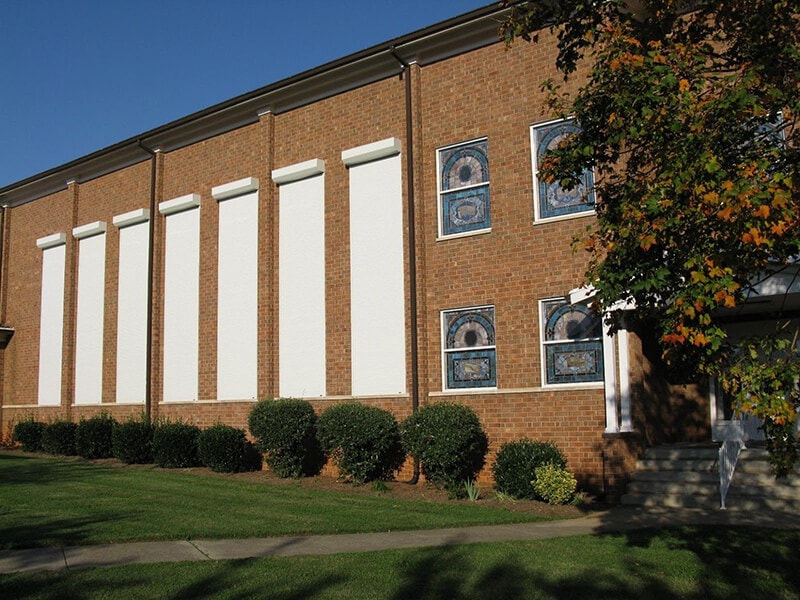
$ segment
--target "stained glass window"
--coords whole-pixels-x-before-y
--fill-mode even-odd
[[[531,131],[534,172],[534,181],[535,211],[537,220],[570,215],[594,210],[595,199],[594,192],[594,178],[591,170],[585,170],[578,185],[569,190],[562,187],[559,182],[549,182],[538,176],[539,170],[548,151],[558,147],[569,135],[581,131],[574,118],[532,126]]]
[[[546,385],[559,384],[581,383],[603,381],[602,319],[586,306],[578,304],[572,305],[561,299],[540,301],[545,380]]]
[[[496,387],[496,360],[494,314],[494,307],[482,307],[443,311],[442,316],[445,389],[455,389]]]
[[[438,150],[437,158],[439,192],[440,234],[446,236],[488,229],[491,225],[489,189],[488,144],[486,138]]]

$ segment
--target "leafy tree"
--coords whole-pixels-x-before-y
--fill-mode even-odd
[[[535,43],[543,30],[557,35],[558,53],[554,63],[566,81],[581,77],[579,90],[570,96],[559,81],[544,81],[555,115],[576,117],[582,128],[547,156],[540,174],[568,188],[575,187],[585,169],[594,169],[598,202],[596,222],[575,245],[589,251],[588,283],[597,288],[596,305],[617,328],[623,318],[640,331],[657,331],[666,363],[685,375],[712,375],[718,379],[738,410],[766,419],[765,431],[776,474],[785,474],[797,458],[795,424],[800,406],[797,325],[785,312],[778,315],[774,331],[734,340],[725,328],[725,319],[735,315],[766,279],[782,271],[794,273],[800,256],[800,138],[795,117],[800,113],[800,0],[562,0],[504,4],[512,8],[499,33],[510,45],[517,37]]]

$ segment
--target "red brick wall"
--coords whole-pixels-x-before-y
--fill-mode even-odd
[[[490,438],[490,456],[481,480],[490,479],[492,459],[503,443],[524,437],[556,442],[583,484],[595,493],[617,493],[642,444],[680,437],[683,424],[670,416],[680,412],[697,420],[691,435],[702,438],[708,409],[696,391],[668,385],[634,337],[632,361],[635,425],[642,436],[605,437],[604,391],[598,384],[558,389],[542,387],[538,300],[562,295],[581,284],[586,257],[571,251],[571,241],[592,222],[592,216],[534,224],[529,125],[549,118],[540,81],[557,75],[552,65],[555,42],[544,34],[539,45],[517,44],[509,50],[500,43],[427,66],[410,68],[413,103],[413,141],[406,138],[405,77],[394,77],[278,115],[263,114],[256,123],[157,156],[156,203],[192,193],[200,194],[200,255],[199,402],[161,404],[164,216],[152,213],[155,231],[152,415],[157,418],[182,419],[205,427],[218,421],[244,427],[252,403],[216,401],[218,207],[210,188],[250,176],[259,178],[259,399],[277,395],[278,206],[271,170],[315,158],[325,160],[326,239],[327,387],[330,398],[313,400],[317,412],[351,394],[350,338],[349,179],[341,151],[394,136],[402,141],[404,203],[408,202],[405,156],[414,145],[420,403],[455,401],[475,409]],[[115,406],[116,326],[119,231],[111,225],[112,216],[150,205],[150,163],[145,153],[141,163],[10,210],[6,226],[5,284],[2,296],[6,322],[18,329],[4,356],[2,425],[35,413],[46,420],[59,414],[77,419],[104,408],[119,419],[138,415],[143,406]],[[65,368],[65,387],[72,386],[76,250],[71,228],[96,220],[107,221],[103,407],[71,407],[71,391],[59,410],[36,408],[41,251],[35,247],[36,238],[60,231],[68,233]],[[492,232],[448,240],[438,240],[436,149],[480,137],[488,138]],[[440,310],[488,304],[495,306],[498,391],[443,394]],[[411,412],[411,393],[397,397],[364,399],[404,418]],[[412,389],[410,355],[406,356],[407,390]],[[407,267],[406,289],[412,288]]]

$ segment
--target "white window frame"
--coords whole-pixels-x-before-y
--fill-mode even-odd
[[[455,188],[443,189],[442,174],[442,155],[456,148],[469,146],[480,143],[486,143],[486,166],[488,171],[488,137],[477,138],[437,148],[436,153],[437,206],[439,239],[449,239],[483,234],[491,232],[491,193],[490,188],[491,174],[489,170],[489,180],[484,182]],[[484,227],[449,233],[445,233],[445,216],[443,211],[445,196],[452,194],[457,191],[479,190],[485,188],[485,197],[489,212],[488,217],[488,226]]]
[[[530,126],[530,137],[532,168],[534,211],[534,219],[535,223],[546,223],[556,221],[579,218],[594,215],[595,211],[596,197],[594,189],[594,173],[591,171],[591,188],[589,191],[589,195],[594,201],[584,209],[551,216],[542,216],[539,185],[538,168],[539,157],[537,151],[536,134],[538,130],[560,123],[576,122],[575,117],[569,117],[564,119],[554,119],[535,123]]]
[[[442,366],[442,390],[449,392],[458,392],[480,390],[497,390],[497,384],[496,316],[495,305],[480,305],[441,310],[440,314],[441,332]],[[491,325],[495,343],[482,345],[451,348],[447,348],[448,326],[448,315],[465,314],[487,310],[491,310],[492,321]],[[462,353],[492,353],[490,360],[492,362],[491,367],[495,373],[491,374],[491,381],[490,385],[458,386],[450,384],[448,357]]]

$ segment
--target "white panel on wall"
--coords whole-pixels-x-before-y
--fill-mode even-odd
[[[281,396],[308,397],[324,396],[326,392],[326,324],[325,301],[325,219],[324,174],[285,184],[280,187],[279,215],[279,391]]]
[[[119,232],[119,265],[117,337],[116,401],[122,403],[144,403],[146,394],[147,354],[147,295],[149,223],[146,219],[127,226],[115,218],[114,223],[122,227]]]
[[[406,374],[405,309],[401,157],[396,155],[390,157],[350,166],[351,329],[352,341],[352,395],[398,394],[406,392]]]
[[[163,401],[188,401],[198,399],[199,313],[199,234],[200,208],[191,208],[180,212],[170,212],[166,218],[166,231],[164,303],[163,380]],[[173,205],[168,204],[170,211]]]
[[[105,265],[106,233],[100,233],[79,240],[79,256],[77,290],[76,343],[75,354],[75,404],[98,404],[102,402],[103,344]]]
[[[38,405],[60,405],[61,399],[62,365],[65,269],[66,247],[61,233],[60,244],[45,246],[38,244],[42,251],[42,277],[38,391]],[[47,238],[42,238],[41,242],[45,242]]]
[[[218,301],[217,395],[219,399],[255,399],[257,391],[258,271],[258,192],[252,192],[221,201],[219,205]]]

